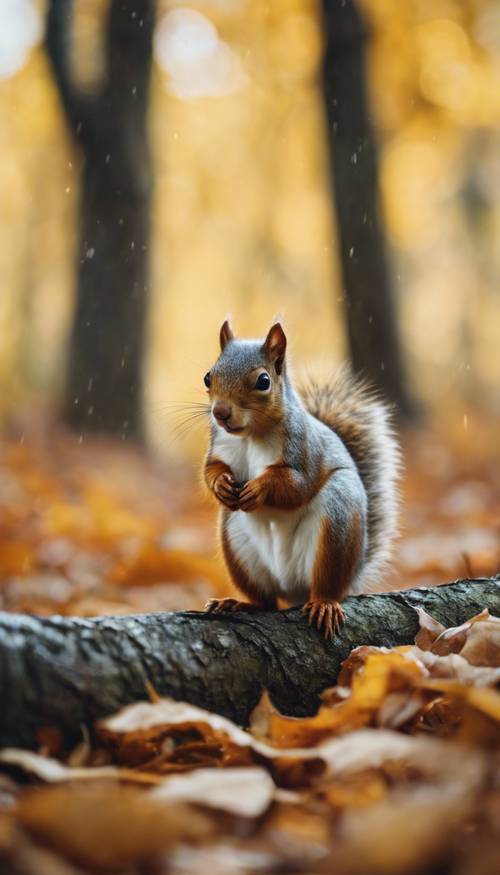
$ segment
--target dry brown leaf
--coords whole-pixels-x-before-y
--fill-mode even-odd
[[[412,692],[394,692],[387,695],[378,710],[377,719],[378,725],[393,729],[400,728],[414,719],[422,710],[426,703],[426,698],[419,689]]]
[[[265,834],[270,840],[272,849],[279,854],[279,858],[285,865],[285,872],[294,871],[299,859],[303,863],[317,864],[318,860],[325,858],[332,841],[332,825],[328,816],[328,812],[322,810],[316,811],[309,810],[303,806],[295,809],[287,805],[277,805],[272,811],[265,825]],[[306,872],[311,871],[308,865]]]
[[[353,649],[349,655],[342,663],[340,671],[337,680],[337,686],[348,687],[352,685],[353,678],[357,673],[363,669],[370,655],[381,654],[383,653],[388,654],[392,652],[389,648],[382,647],[378,647],[371,645],[362,645]],[[327,702],[332,691],[335,691],[336,687],[324,691],[322,695],[323,701]]]
[[[445,656],[451,653],[460,653],[465,644],[469,634],[474,624],[483,622],[489,619],[489,611],[486,609],[459,626],[446,629],[436,638],[431,647],[432,652],[441,656]]]
[[[500,667],[494,668],[488,666],[472,665],[459,653],[451,653],[445,656],[439,656],[429,651],[420,651],[416,647],[412,652],[416,659],[425,666],[429,675],[438,678],[453,678],[465,685],[473,685],[479,687],[495,686],[500,680]]]
[[[254,766],[245,768],[209,769],[199,769],[188,774],[172,776],[164,780],[150,792],[153,799],[171,802],[188,802],[223,810],[236,815],[247,817],[258,817],[266,811],[274,798],[276,787],[268,772],[261,767]]]
[[[352,682],[351,696],[330,704],[335,695],[335,688],[325,692],[324,700],[329,704],[322,705],[315,716],[308,718],[285,717],[274,709],[268,698],[261,700],[250,720],[251,731],[265,741],[278,748],[308,747],[327,737],[357,729],[371,722],[389,694],[399,690],[409,691],[426,673],[425,668],[404,652],[390,651],[384,648],[362,647],[355,649],[344,664],[342,683]]]
[[[159,779],[153,775],[131,769],[121,768],[112,765],[74,768],[63,764],[56,760],[24,749],[10,748],[5,748],[0,751],[0,762],[10,766],[15,766],[47,783],[55,783],[73,781],[90,781],[108,779],[140,784],[153,784],[158,783]]]
[[[422,650],[426,651],[431,650],[433,644],[438,637],[445,631],[445,627],[426,612],[423,608],[417,607],[416,609],[419,620],[419,630],[415,639],[415,644]]]
[[[500,667],[500,618],[487,615],[483,621],[475,623],[470,630],[465,643],[460,653],[471,665],[496,667]]]
[[[314,717],[298,718],[284,716],[271,707],[264,724],[261,710],[256,719],[251,721],[250,728],[254,736],[258,731],[260,740],[265,744],[270,744],[273,748],[284,750],[291,748],[310,748],[325,738],[360,727],[366,724],[369,716],[367,712],[353,704],[350,698],[348,701],[332,706],[322,706]],[[263,730],[266,734],[262,735]]]
[[[480,746],[484,745],[495,748],[500,744],[500,693],[492,689],[466,686],[455,680],[436,678],[430,678],[421,685],[426,689],[442,695],[444,705],[449,708],[448,722],[453,721],[454,734],[472,744]]]
[[[12,843],[10,854],[6,854],[6,860],[1,860],[3,866],[1,871],[13,875],[88,875],[88,869],[85,873],[80,866],[76,866],[67,860],[61,858],[59,854],[42,847],[30,839],[25,832],[18,829],[13,832]]]
[[[346,814],[342,835],[345,845],[338,857],[334,857],[335,869],[354,875],[408,875],[425,870],[432,862],[438,860],[449,845],[454,832],[470,812],[473,806],[472,784],[464,783],[461,789],[457,782],[449,788],[440,784],[437,788],[429,784],[422,786],[418,793],[413,790],[393,793],[376,805],[361,809],[351,808]]]
[[[185,703],[163,699],[158,703],[140,703],[128,706],[116,715],[101,722],[100,726],[111,735],[136,731],[142,725],[151,729],[155,726],[200,727],[207,726],[213,731],[222,732],[236,744],[249,749],[268,760],[296,761],[309,760],[321,760],[327,767],[327,773],[335,773],[376,766],[388,760],[398,759],[419,751],[432,751],[433,739],[412,738],[393,731],[380,729],[362,729],[325,740],[313,747],[275,747],[257,739],[225,718]],[[281,718],[285,721],[291,720],[294,724],[307,723],[315,718]],[[415,675],[411,668],[415,664],[405,658],[405,672],[407,661],[410,668],[410,677]]]
[[[199,725],[205,725],[213,731],[224,733],[237,743],[243,745],[248,744],[248,734],[226,718],[185,702],[181,702],[166,698],[162,698],[157,702],[140,702],[127,706],[112,716],[104,719],[97,724],[99,729],[112,735],[122,735],[135,732],[141,732],[162,726],[195,727]]]
[[[64,748],[64,737],[62,732],[56,728],[48,726],[43,726],[38,728],[36,735],[40,748],[39,752],[47,756],[56,756],[62,752]]]
[[[210,821],[188,806],[159,803],[139,789],[108,783],[67,785],[42,788],[30,791],[20,800],[16,813],[20,824],[37,840],[57,850],[78,864],[103,871],[114,871],[153,859],[176,842],[187,841],[195,842],[207,838],[211,831]]]
[[[153,703],[142,702],[127,707],[114,716],[98,723],[97,729],[100,736],[116,753],[120,761],[143,765],[161,772],[189,770],[196,767],[252,765],[253,761],[251,753],[251,737],[230,721],[220,716],[188,704],[167,699],[161,699]]]
[[[431,738],[414,737],[386,729],[362,729],[325,742],[315,748],[316,753],[327,765],[327,775],[347,774],[369,768],[377,768],[391,761],[403,761],[422,767],[430,767],[431,762],[437,764],[445,752],[441,742]],[[452,751],[447,747],[447,756],[452,759]]]
[[[348,808],[362,808],[372,805],[385,797],[388,791],[388,785],[385,777],[378,768],[365,769],[352,774],[348,774],[344,776],[337,776],[336,780],[325,783],[319,791],[330,807],[344,811]]]

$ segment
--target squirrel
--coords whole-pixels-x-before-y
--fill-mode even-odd
[[[347,594],[359,592],[377,578],[390,556],[390,549],[396,533],[397,485],[401,454],[390,423],[390,409],[369,386],[343,369],[324,386],[312,383],[297,392],[288,373],[286,356],[287,338],[280,323],[273,324],[264,340],[237,339],[226,320],[220,330],[220,356],[203,378],[209,396],[211,418],[210,443],[204,466],[205,484],[221,505],[220,531],[224,558],[235,587],[248,599],[210,599],[205,608],[211,612],[276,609],[278,597],[293,605],[303,604],[302,611],[328,640],[340,631],[345,618],[340,602]]]

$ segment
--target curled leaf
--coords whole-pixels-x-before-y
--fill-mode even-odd
[[[431,616],[421,607],[416,607],[419,621],[419,631],[415,639],[415,644],[423,651],[431,650],[432,646],[437,638],[445,631],[445,627]]]
[[[219,769],[215,768],[201,769],[185,774],[171,776],[161,782],[151,793],[153,799],[171,802],[190,802],[226,811],[232,814],[248,817],[258,817],[267,810],[273,799],[276,788],[268,772],[261,767]]]

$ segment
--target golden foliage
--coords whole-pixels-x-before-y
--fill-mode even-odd
[[[197,0],[187,10],[217,40],[216,69],[205,62],[201,45],[194,91],[178,92],[178,68],[161,66],[157,49],[151,101],[151,128],[155,175],[152,263],[153,272],[147,393],[149,429],[157,448],[172,455],[196,452],[198,443],[190,435],[173,444],[171,423],[157,414],[166,401],[192,398],[215,351],[217,327],[227,310],[246,334],[261,333],[274,314],[283,311],[295,340],[296,357],[311,367],[324,368],[345,356],[334,224],[330,203],[323,111],[317,82],[323,47],[318,2],[299,0],[213,2]],[[443,407],[451,396],[471,404],[480,396],[488,405],[500,376],[498,281],[499,272],[498,123],[500,112],[497,15],[489,0],[414,2],[363,0],[363,8],[373,30],[369,62],[369,85],[382,148],[381,183],[399,295],[403,334],[414,381],[421,395]],[[75,228],[80,162],[67,133],[47,61],[37,45],[20,71],[0,82],[3,125],[0,133],[3,243],[0,258],[0,379],[2,411],[11,409],[30,387],[54,398],[59,389],[72,301]],[[99,32],[105,0],[77,4],[75,69],[80,81],[99,77]],[[159,3],[159,29],[170,15],[186,14],[185,6],[167,1]],[[185,89],[186,68],[181,65],[181,85]]]

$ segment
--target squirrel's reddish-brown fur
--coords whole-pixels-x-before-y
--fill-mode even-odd
[[[339,435],[355,462],[368,497],[367,526],[368,530],[367,561],[364,577],[367,582],[376,581],[390,557],[392,545],[397,533],[397,518],[399,494],[397,486],[401,465],[401,454],[391,421],[391,409],[367,381],[353,377],[346,365],[339,368],[324,384],[311,380],[299,387],[299,393],[307,410]]]
[[[205,377],[212,413],[210,445],[205,464],[205,482],[222,506],[221,531],[224,556],[234,584],[248,597],[248,603],[230,599],[212,601],[208,609],[220,611],[275,607],[278,597],[295,604],[305,602],[304,611],[328,638],[339,629],[344,615],[339,603],[348,592],[358,591],[378,577],[388,557],[396,529],[397,483],[400,459],[398,446],[390,426],[389,409],[373,391],[342,369],[323,386],[312,382],[296,392],[286,367],[286,337],[280,324],[273,325],[264,341],[237,340],[226,322],[220,331],[221,355]]]

